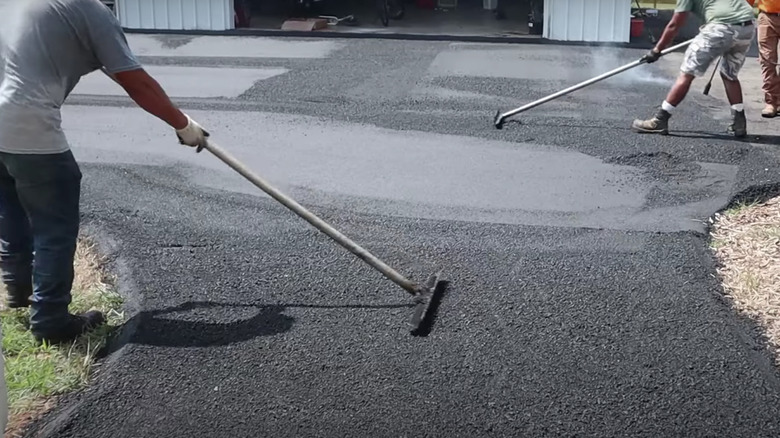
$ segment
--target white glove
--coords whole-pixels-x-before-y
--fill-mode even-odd
[[[206,144],[206,139],[210,134],[202,128],[199,124],[190,118],[190,116],[185,114],[187,118],[188,122],[187,126],[176,131],[177,136],[181,144],[193,147],[198,147],[198,153]]]

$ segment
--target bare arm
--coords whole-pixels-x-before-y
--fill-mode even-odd
[[[101,70],[119,84],[132,99],[144,110],[165,122],[174,129],[181,144],[199,148],[205,146],[209,134],[196,122],[174,105],[159,83],[146,72],[138,61],[130,48],[122,28],[115,15],[100,2],[91,1],[73,2],[79,7],[76,21],[80,20],[83,29],[89,37],[90,48],[102,66]]]
[[[187,116],[174,105],[168,96],[156,80],[147,73],[143,68],[120,72],[109,76],[127,92],[127,93],[142,109],[164,121],[176,130],[184,129],[188,124]]]
[[[688,12],[675,12],[666,27],[661,37],[652,51],[660,52],[669,46],[676,36],[682,26],[684,25],[687,18]]]

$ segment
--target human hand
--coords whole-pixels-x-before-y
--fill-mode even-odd
[[[189,123],[183,128],[175,131],[179,140],[180,144],[198,148],[199,153],[206,145],[209,134],[205,129],[187,115],[185,114]]]
[[[646,62],[647,63],[652,63],[656,61],[660,58],[661,53],[654,48],[641,58],[641,60]]]

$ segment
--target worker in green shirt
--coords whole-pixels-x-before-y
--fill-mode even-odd
[[[685,97],[694,78],[704,75],[713,61],[722,56],[720,72],[731,108],[732,120],[729,131],[739,138],[746,137],[746,120],[744,111],[742,91],[738,76],[755,33],[754,12],[746,0],[677,0],[675,11],[662,36],[654,48],[641,59],[649,63],[655,62],[660,56],[660,52],[670,45],[691,12],[700,18],[704,24],[685,52],[680,74],[655,116],[647,120],[634,120],[632,127],[635,132],[668,134],[668,120]]]

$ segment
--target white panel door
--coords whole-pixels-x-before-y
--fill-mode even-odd
[[[116,0],[116,8],[118,17],[123,27],[133,29],[189,30],[226,30],[234,28],[234,0]]]
[[[628,42],[630,36],[631,0],[544,0],[544,10],[543,37],[551,40],[568,41],[611,42]]]

